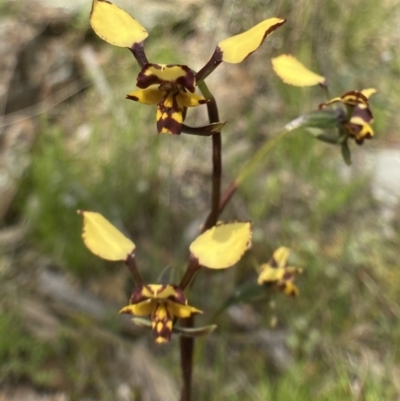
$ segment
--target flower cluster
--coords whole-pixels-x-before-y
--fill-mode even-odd
[[[134,55],[142,69],[137,78],[137,85],[139,89],[128,94],[126,98],[148,105],[157,105],[156,119],[158,134],[180,134],[184,132],[200,135],[210,135],[221,130],[223,123],[216,126],[210,125],[203,127],[188,127],[183,124],[187,107],[196,107],[206,103],[208,99],[194,93],[197,85],[202,81],[222,62],[233,63],[240,63],[255,51],[263,43],[264,39],[286,21],[281,18],[268,18],[244,33],[231,37],[219,42],[212,56],[200,71],[196,73],[186,65],[170,65],[149,63],[144,50],[144,41],[148,35],[147,31],[133,18],[127,13],[115,5],[105,0],[93,0],[90,21],[93,29],[100,38],[113,45],[128,48]]]
[[[187,330],[182,327],[175,327],[176,319],[184,319],[196,314],[202,313],[202,311],[189,305],[184,294],[185,285],[181,281],[180,285],[168,284],[144,284],[136,264],[135,255],[136,245],[99,213],[84,211],[78,211],[83,216],[84,224],[82,236],[85,244],[90,251],[101,258],[111,261],[122,261],[129,267],[137,284],[133,291],[128,305],[121,309],[120,313],[125,313],[140,317],[149,317],[151,326],[157,343],[169,342],[173,330],[187,336],[194,336],[209,332],[214,327],[203,327]],[[249,247],[251,242],[251,224],[247,222],[235,222],[233,223],[221,223],[207,230],[193,241],[189,247],[190,253],[188,268],[185,274],[192,277],[198,268],[203,267],[211,269],[224,269],[232,266],[238,262]],[[133,319],[136,324],[147,325],[143,321]]]

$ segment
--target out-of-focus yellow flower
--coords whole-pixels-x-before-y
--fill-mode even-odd
[[[142,89],[128,94],[127,98],[146,104],[157,105],[157,125],[158,133],[165,134],[181,134],[186,107],[195,107],[205,103],[206,99],[194,93],[196,84],[206,78],[221,62],[234,63],[239,63],[245,59],[261,46],[266,37],[286,21],[281,18],[268,18],[247,31],[219,42],[211,58],[196,75],[189,67],[182,65],[173,65],[153,64],[148,62],[144,50],[144,41],[148,35],[147,31],[134,19],[127,13],[115,5],[106,0],[93,0],[90,21],[93,29],[99,37],[112,45],[129,48],[132,52],[142,68],[137,80],[137,86]],[[222,128],[223,124],[201,127],[206,134],[213,134]]]
[[[121,309],[120,312],[142,317],[146,316],[150,316],[153,331],[155,335],[155,341],[158,343],[164,343],[170,341],[174,323],[177,318],[187,318],[194,314],[202,313],[203,312],[189,305],[182,290],[173,285],[153,285],[141,285],[136,287],[133,292],[130,300],[130,304]]]
[[[302,273],[302,269],[295,267],[288,267],[287,265],[290,253],[289,248],[283,247],[279,247],[274,253],[271,259],[268,263],[261,265],[259,273],[258,282],[259,285],[268,284],[273,284],[275,288],[290,296],[298,296],[299,291],[293,282],[296,274]]]
[[[362,145],[365,139],[373,138],[374,132],[370,124],[373,122],[373,116],[369,106],[369,97],[377,91],[371,88],[360,91],[351,91],[346,93],[339,97],[334,98],[325,103],[320,104],[319,108],[322,109],[337,103],[344,105],[346,108],[346,116],[342,125],[346,132],[348,133],[349,137],[354,139],[357,144]]]

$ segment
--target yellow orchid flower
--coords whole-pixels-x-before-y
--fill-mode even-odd
[[[183,328],[175,328],[174,324],[177,318],[184,319],[194,314],[202,312],[188,304],[181,287],[172,284],[165,285],[155,284],[143,285],[140,281],[138,286],[134,289],[129,305],[123,308],[120,312],[130,314],[141,317],[150,315],[151,325],[156,337],[156,342],[169,342],[172,332],[176,331],[183,335],[193,336],[206,334],[214,329],[214,326],[187,330]],[[201,266],[212,269],[224,269],[232,266],[238,262],[250,245],[251,239],[251,224],[247,222],[235,222],[233,223],[220,223],[206,231],[194,240],[190,246],[191,255],[190,260],[196,268]],[[135,256],[136,245],[99,213],[87,211],[78,211],[84,221],[82,237],[87,248],[96,255],[104,259],[112,261],[123,261],[128,265],[135,276],[140,278],[140,274],[136,271]],[[134,323],[143,324],[141,320],[134,319]]]
[[[289,267],[287,266],[290,253],[290,249],[285,247],[279,247],[274,253],[271,259],[268,263],[261,265],[259,273],[258,282],[259,285],[268,284],[273,284],[275,288],[290,296],[298,296],[299,291],[293,282],[296,274],[302,273],[302,269],[294,267]]]
[[[340,97],[336,97],[326,102],[319,105],[319,108],[322,109],[336,103],[339,103],[343,105],[347,108],[347,116],[343,123],[344,130],[346,131],[350,138],[354,139],[357,144],[362,145],[365,139],[372,139],[374,132],[370,124],[373,122],[373,115],[369,107],[369,97],[377,91],[371,88],[360,91],[353,91],[347,92]]]
[[[221,41],[217,46],[211,58],[201,70],[196,74],[188,67],[184,65],[169,65],[149,63],[144,51],[143,44],[148,35],[147,31],[133,18],[123,10],[106,0],[93,0],[90,21],[93,29],[99,37],[112,45],[129,48],[132,52],[142,68],[137,79],[137,86],[141,89],[128,94],[126,98],[148,105],[157,105],[156,121],[158,133],[163,134],[180,134],[183,130],[186,107],[195,107],[208,102],[205,98],[194,93],[196,84],[207,77],[221,62],[238,63],[244,60],[260,47],[266,37],[286,21],[281,18],[270,18],[261,22],[247,31]],[[185,132],[197,135],[210,135],[221,130],[224,124],[220,123],[207,126],[194,128],[185,126]]]
[[[163,134],[180,134],[182,130],[182,125],[184,118],[184,109],[187,107],[195,107],[207,102],[207,99],[194,93],[196,81],[194,73],[187,67],[182,65],[168,65],[146,64],[138,75],[137,82],[137,86],[142,89],[127,94],[127,98],[145,104],[152,105],[157,104],[157,113],[156,117],[158,133]]]
[[[125,313],[137,316],[150,316],[153,331],[155,335],[155,341],[158,343],[164,343],[170,341],[174,323],[177,318],[187,318],[194,314],[202,313],[203,312],[189,305],[182,290],[176,286],[170,285],[163,285],[154,284],[150,285],[141,285],[136,287],[133,292],[130,300],[130,304],[121,309],[119,313]]]

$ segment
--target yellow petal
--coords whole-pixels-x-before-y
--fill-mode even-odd
[[[120,314],[125,313],[132,314],[138,316],[147,316],[151,314],[156,306],[156,301],[149,299],[139,303],[126,306],[119,311]]]
[[[283,292],[287,295],[289,296],[296,297],[299,295],[299,290],[295,284],[293,282],[289,281],[284,281],[286,282],[283,282],[279,285],[278,283],[278,289]]]
[[[151,284],[152,285],[147,285],[143,287],[142,294],[143,296],[156,299],[156,298],[160,299],[167,298],[171,296],[175,296],[176,292],[175,288],[171,285],[167,285]]]
[[[195,107],[208,102],[209,101],[205,98],[199,95],[185,92],[181,92],[176,95],[176,100],[179,107]]]
[[[365,97],[369,98],[374,94],[378,91],[377,90],[373,88],[369,88],[361,90],[361,92]]]
[[[135,245],[132,241],[127,238],[99,213],[84,211],[78,211],[83,216],[84,220],[83,232],[82,236],[85,244],[90,251],[96,255],[104,259],[114,261],[125,261],[128,255],[134,251]]]
[[[136,43],[142,42],[148,35],[147,31],[134,19],[126,12],[110,2],[103,0],[93,0],[90,22],[93,29],[99,37],[112,45],[131,48]]]
[[[290,249],[286,247],[280,247],[273,253],[273,257],[270,262],[271,266],[276,267],[282,268],[286,266],[289,258],[290,253]]]
[[[249,30],[241,34],[225,39],[218,44],[218,47],[222,53],[222,61],[230,63],[240,63],[256,50],[258,49],[265,39],[271,33],[285,22],[285,20],[280,18],[271,18],[261,22]]]
[[[203,313],[202,311],[195,308],[189,305],[184,305],[170,301],[167,304],[167,309],[169,310],[170,314],[176,317],[181,318],[187,318],[191,316],[193,314]]]
[[[190,69],[190,68],[184,65],[149,64],[147,64],[142,70],[139,74],[137,80],[137,86],[140,88],[145,88],[149,86],[149,84],[160,84],[164,82],[173,82],[178,83],[189,90],[190,92],[194,92],[195,86],[195,78],[194,74]]]
[[[285,272],[286,271],[282,268],[274,268],[269,264],[265,264],[261,265],[260,273],[258,279],[258,284],[262,285],[260,284],[271,282],[275,282],[279,280],[284,276]]]
[[[214,269],[222,269],[230,267],[239,261],[250,244],[251,238],[251,224],[248,222],[243,223],[237,222],[218,225],[213,227],[202,234],[190,245],[190,250],[194,256],[199,260],[200,265]]]
[[[325,82],[325,78],[313,72],[308,69],[300,62],[296,58],[288,54],[284,54],[270,60],[272,61],[273,68],[277,75],[287,84],[303,87],[306,86],[311,86],[324,83]]]
[[[134,100],[144,104],[151,105],[158,104],[165,95],[165,92],[158,89],[158,85],[154,85],[146,89],[137,90],[129,93],[126,97],[128,99]]]

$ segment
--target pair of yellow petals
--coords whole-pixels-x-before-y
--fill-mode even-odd
[[[131,48],[136,44],[142,43],[147,38],[148,33],[143,26],[142,26],[126,12],[110,2],[102,0],[94,0],[93,2],[90,20],[92,28],[100,38],[115,46]],[[259,47],[268,35],[285,22],[283,18],[271,18],[263,21],[249,30],[241,34],[226,39],[220,42],[217,47],[222,53],[222,61],[230,63],[239,63],[245,59]]]
[[[199,265],[212,269],[225,269],[237,263],[249,247],[251,242],[251,222],[235,222],[217,225],[206,231],[194,240],[189,247],[192,256],[198,260]],[[99,213],[84,211],[80,212],[84,219],[83,236],[84,243],[91,252],[104,259],[112,261],[126,261],[129,256],[133,255],[136,247],[134,243],[116,228]]]

